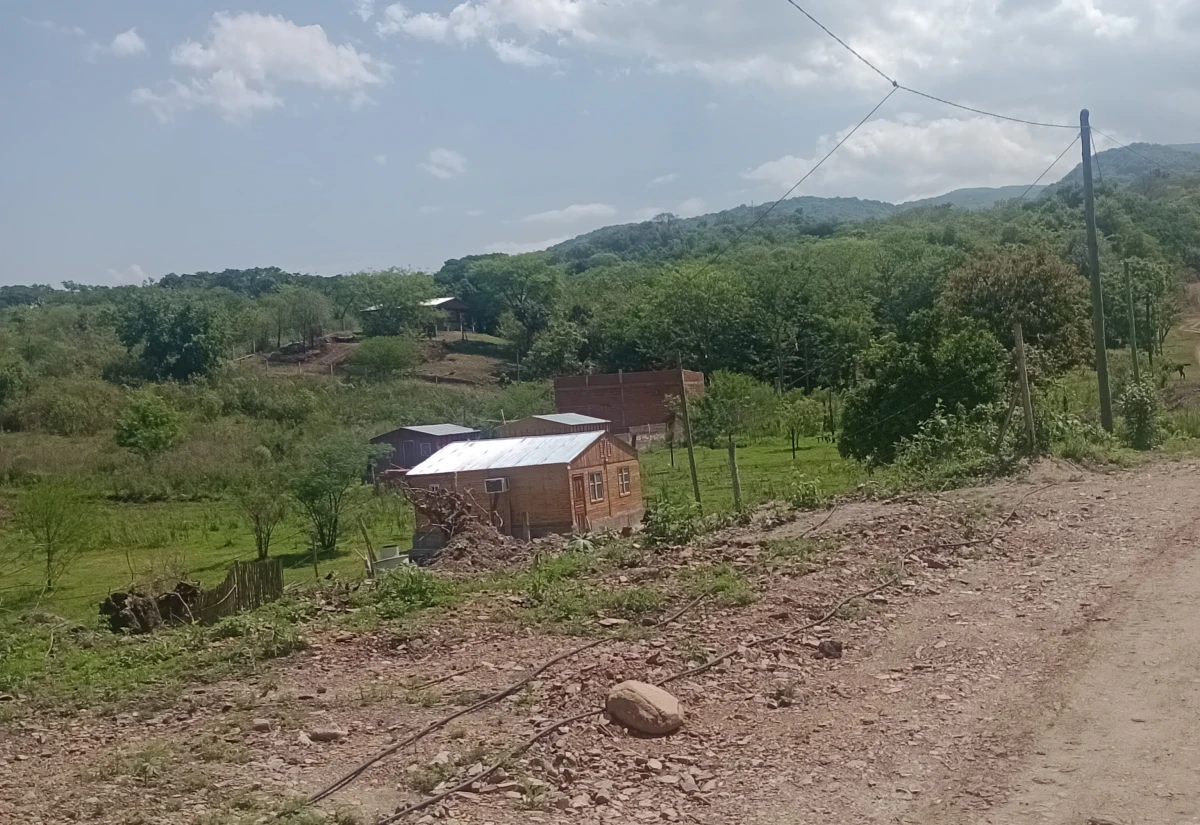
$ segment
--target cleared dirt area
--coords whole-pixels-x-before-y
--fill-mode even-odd
[[[715,598],[661,629],[599,621],[587,631],[613,640],[552,667],[523,690],[399,750],[320,805],[329,812],[344,804],[367,823],[478,773],[518,743],[562,718],[600,707],[608,687],[627,677],[657,682],[728,649],[736,654],[708,671],[670,683],[689,715],[683,731],[661,739],[635,738],[597,714],[561,727],[482,782],[403,821],[478,823],[572,822],[825,823],[1193,823],[1198,819],[1196,712],[1200,697],[1200,618],[1193,609],[1200,591],[1200,462],[1188,461],[1105,475],[1045,463],[1027,479],[933,497],[851,504],[784,523],[732,530],[697,547],[666,552],[616,573],[636,582],[664,582],[724,559],[749,581],[755,600],[741,607]],[[331,634],[251,680],[196,689],[169,707],[115,715],[39,716],[0,726],[0,822],[262,822],[281,798],[315,792],[391,743],[501,687],[582,640],[520,624],[509,605],[484,599],[406,631]],[[891,586],[846,604],[827,622],[768,644],[761,640],[810,623],[847,597],[890,581]],[[815,658],[821,641],[842,642],[842,658]],[[661,615],[687,603],[682,592]]]

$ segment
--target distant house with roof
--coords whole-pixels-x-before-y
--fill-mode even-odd
[[[430,299],[421,302],[423,306],[440,311],[445,315],[445,325],[447,329],[458,328],[462,340],[466,340],[466,332],[472,326],[470,317],[471,309],[465,302],[458,298],[452,296]],[[435,329],[442,325],[435,321]]]
[[[467,441],[450,444],[410,470],[405,477],[409,487],[424,489],[452,489],[472,500],[479,520],[492,523],[504,534],[520,537],[631,528],[640,523],[644,508],[636,450],[604,431],[597,430],[562,434]],[[448,537],[418,511],[414,548],[435,549],[444,546]]]
[[[377,436],[369,441],[373,444],[386,444],[394,448],[390,458],[384,460],[381,470],[405,470],[415,466],[450,444],[478,438],[481,433],[477,430],[453,424],[408,425]]]
[[[573,413],[536,415],[504,424],[495,430],[496,437],[510,437],[564,434],[580,432],[608,431],[611,422],[605,419]]]

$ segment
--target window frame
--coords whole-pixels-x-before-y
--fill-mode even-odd
[[[433,445],[429,442],[420,442],[418,448],[419,456],[422,458],[428,458],[434,453]]]
[[[605,501],[604,474],[602,471],[589,471],[588,478],[588,493],[590,503],[600,503]]]
[[[626,497],[632,494],[631,475],[631,468],[626,466],[618,468],[617,480],[618,482],[618,492],[620,497]]]

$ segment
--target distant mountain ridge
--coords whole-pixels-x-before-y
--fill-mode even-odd
[[[958,189],[941,195],[898,204],[853,197],[832,197],[801,196],[781,201],[754,229],[765,236],[778,231],[819,236],[831,233],[839,224],[882,219],[910,209],[945,207],[973,210],[987,208],[1029,192],[1029,197],[1036,197],[1059,186],[1082,183],[1082,162],[1058,182],[1031,188],[1026,184]],[[742,206],[685,219],[666,212],[649,221],[604,227],[557,244],[548,250],[558,259],[587,267],[582,262],[594,255],[606,253],[622,257],[665,259],[703,252],[701,236],[706,230],[728,227],[730,232],[751,225],[770,204]],[[1097,154],[1095,164],[1097,180],[1126,185],[1147,174],[1165,169],[1173,174],[1200,175],[1200,143],[1169,145],[1136,143],[1127,148],[1108,149]]]

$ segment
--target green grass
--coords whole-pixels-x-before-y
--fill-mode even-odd
[[[794,461],[787,439],[769,438],[739,447],[737,452],[743,503],[748,506],[785,498],[796,471],[818,483],[820,495],[827,497],[848,492],[867,479],[866,471],[858,463],[840,458],[836,445],[814,439],[803,439]],[[669,449],[663,445],[642,453],[642,478],[644,494],[648,500],[666,492],[678,498],[691,498],[692,488],[686,448],[676,447],[672,468]],[[696,447],[695,452],[703,509],[706,514],[729,512],[734,508],[727,450]]]
[[[97,499],[98,520],[93,535],[95,546],[80,554],[53,591],[44,595],[41,568],[34,556],[22,554],[9,564],[16,570],[0,578],[0,608],[11,610],[37,606],[69,618],[86,620],[97,615],[97,606],[110,592],[128,587],[131,581],[163,581],[172,585],[181,578],[194,579],[209,587],[223,580],[232,561],[255,558],[254,538],[238,506],[230,501],[123,504]],[[314,577],[304,521],[294,515],[276,531],[271,553],[285,560],[285,583],[312,581]],[[411,530],[370,501],[363,511],[375,546],[393,543],[406,547],[411,538]],[[331,572],[343,577],[358,578],[364,565],[352,548],[362,549],[362,539],[356,530],[346,534],[340,555],[320,561],[321,576]],[[21,552],[25,541],[4,514],[15,500],[15,489],[0,490],[0,573],[6,570],[3,547]]]

